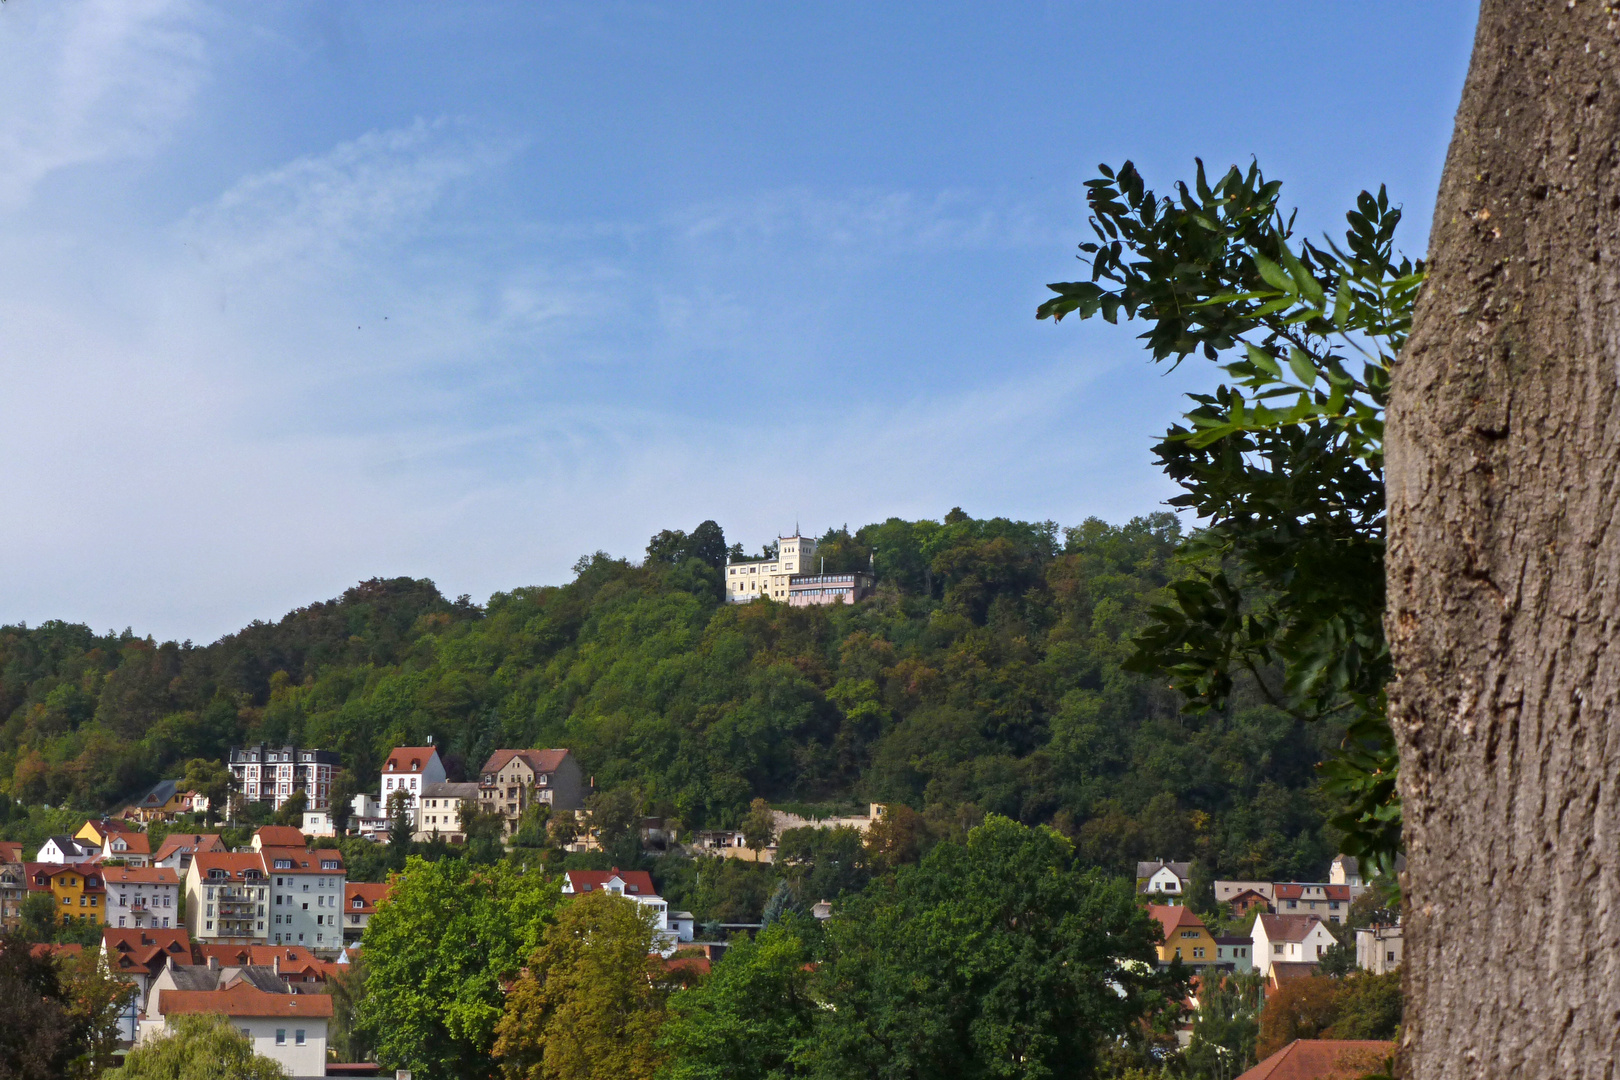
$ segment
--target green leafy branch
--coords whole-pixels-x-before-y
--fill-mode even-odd
[[[1130,162],[1087,183],[1094,240],[1079,245],[1091,269],[1090,280],[1058,283],[1036,315],[1140,319],[1149,325],[1142,336],[1155,360],[1177,364],[1196,351],[1230,377],[1212,393],[1189,395],[1195,405],[1154,450],[1183,491],[1171,504],[1191,509],[1205,524],[1183,547],[1190,570],[1136,641],[1134,670],[1168,674],[1193,713],[1226,708],[1238,677],[1246,677],[1267,700],[1303,720],[1347,716],[1347,734],[1339,753],[1322,767],[1325,783],[1349,805],[1333,823],[1345,830],[1347,852],[1389,861],[1399,848],[1400,810],[1394,784],[1396,758],[1383,703],[1391,666],[1382,627],[1384,535],[1383,424],[1390,371],[1409,333],[1413,303],[1424,276],[1423,264],[1396,256],[1392,243],[1401,214],[1384,191],[1360,194],[1342,243],[1295,240],[1294,217],[1279,210],[1280,182],[1265,180],[1257,164],[1231,169],[1211,186],[1199,161],[1193,186],[1176,184],[1175,197],[1157,197]]]

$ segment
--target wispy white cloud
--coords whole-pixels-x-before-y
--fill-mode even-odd
[[[64,0],[60,2],[16,2],[0,10],[0,98],[9,103],[0,113],[0,210],[24,204],[41,181],[62,168],[152,153],[170,139],[208,76],[208,59],[203,38],[195,26],[199,13],[190,0]]]

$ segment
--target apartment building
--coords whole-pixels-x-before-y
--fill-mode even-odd
[[[261,743],[255,746],[232,748],[228,764],[233,777],[232,788],[248,801],[267,802],[277,809],[296,793],[302,792],[306,799],[305,808],[309,810],[329,809],[332,781],[341,761],[335,752],[317,749],[300,749],[290,745],[274,748]]]
[[[27,874],[24,865],[19,861],[8,861],[0,855],[0,928],[9,928],[17,925],[20,920],[22,903],[27,893]]]
[[[777,558],[771,559],[728,561],[724,573],[727,601],[732,602],[747,602],[766,596],[785,602],[788,598],[792,575],[811,573],[817,543],[814,539],[796,534],[778,538]]]
[[[106,925],[121,928],[167,929],[180,927],[180,871],[166,867],[104,866],[103,873],[106,895]]]
[[[423,785],[420,798],[420,808],[416,817],[417,827],[413,840],[424,841],[441,838],[451,842],[464,842],[466,838],[461,825],[461,812],[464,805],[476,810],[480,799],[480,785],[476,783],[460,783],[440,782]]]
[[[244,944],[264,942],[269,916],[269,888],[263,855],[257,852],[228,852],[198,851],[194,855],[185,880],[186,904],[186,926],[192,942]]]
[[[269,941],[273,944],[301,945],[318,950],[335,950],[342,946],[341,916],[346,882],[346,873],[341,853],[335,849],[267,848],[261,852],[271,887]]]
[[[583,808],[587,790],[584,775],[568,749],[498,749],[480,769],[479,802],[484,811],[499,813],[504,817],[507,836],[515,830],[524,811],[531,805],[542,802],[555,810],[578,810]]]
[[[105,890],[100,863],[91,861],[63,863],[39,862],[24,864],[29,892],[45,893],[54,897],[59,923],[86,922],[105,925]]]

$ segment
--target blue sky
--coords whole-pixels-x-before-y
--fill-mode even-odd
[[[1313,233],[1334,227],[1358,190],[1383,182],[1408,212],[1402,246],[1421,253],[1474,29],[1469,3],[540,4],[207,4],[182,0],[8,1],[0,15],[0,449],[0,622],[57,618],[202,642],[381,574],[432,577],[450,596],[564,581],[579,555],[597,549],[637,557],[651,532],[712,518],[752,549],[780,531],[966,511],[1072,523],[1153,512],[1171,492],[1148,452],[1188,391],[1211,383],[1207,364],[1168,373],[1147,363],[1128,328],[1035,322],[1045,283],[1077,276],[1085,181],[1098,163],[1134,159],[1154,186],[1257,156]]]

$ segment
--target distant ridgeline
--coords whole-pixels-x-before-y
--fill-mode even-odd
[[[600,791],[634,784],[645,810],[697,828],[736,824],[757,795],[773,801],[907,803],[942,828],[959,828],[989,811],[1058,827],[1091,859],[1120,869],[1139,859],[1192,854],[1211,875],[1277,880],[1318,876],[1335,850],[1313,766],[1342,733],[1325,724],[1308,727],[1241,693],[1228,715],[1184,719],[1164,681],[1122,671],[1133,634],[1173,573],[1179,530],[1173,515],[1157,514],[1116,528],[1095,519],[1062,531],[1055,524],[973,519],[955,510],[941,522],[891,520],[854,531],[831,530],[814,542],[816,574],[871,574],[872,594],[854,603],[739,602],[725,570],[748,558],[711,523],[654,537],[640,565],[602,553],[579,560],[571,583],[495,594],[485,606],[444,598],[430,581],[378,580],[204,646],[95,634],[81,625],[0,628],[0,786],[21,802],[111,808],[196,758],[223,759],[234,744],[289,744],[333,750],[365,791],[392,747],[436,741],[455,780],[500,747],[569,746]]]

